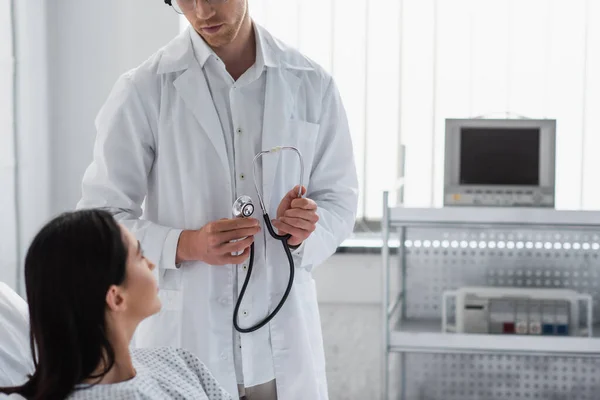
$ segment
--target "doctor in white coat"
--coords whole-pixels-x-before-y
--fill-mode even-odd
[[[163,312],[141,324],[134,339],[137,346],[179,346],[190,350],[205,362],[220,383],[231,393],[249,399],[328,400],[324,354],[313,272],[353,230],[358,195],[356,171],[346,115],[337,89],[331,77],[320,66],[279,41],[250,19],[247,0],[173,0],[172,6],[187,17],[191,27],[141,65],[120,78],[96,120],[97,134],[92,163],[84,175],[80,208],[98,207],[107,208],[138,237],[150,260],[156,261]],[[257,167],[257,179],[276,230],[292,235],[288,242],[294,249],[295,281],[287,302],[271,322],[253,333],[239,334],[232,326],[233,310],[247,270],[249,245],[255,243],[254,271],[239,314],[240,325],[245,328],[263,320],[279,302],[288,282],[289,266],[280,242],[271,238],[261,219],[232,219],[232,203],[239,195],[249,195],[257,206],[258,199],[253,180],[252,160],[259,151],[281,145],[296,146],[304,157],[305,198],[296,198],[300,167],[295,152],[280,152],[264,156]]]

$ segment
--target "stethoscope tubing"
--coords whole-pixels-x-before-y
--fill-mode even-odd
[[[266,154],[278,152],[284,150],[290,150],[295,152],[298,156],[301,168],[300,173],[298,197],[302,197],[302,191],[304,172],[304,165],[303,158],[299,150],[292,146],[280,146],[258,153],[253,160],[253,173],[254,183],[259,200],[261,209],[263,213],[263,218],[268,231],[271,237],[281,242],[287,257],[290,268],[289,279],[286,289],[281,299],[275,308],[260,322],[252,326],[245,328],[239,327],[239,310],[251,277],[254,261],[254,243],[251,244],[250,254],[247,274],[234,308],[233,319],[233,324],[236,330],[241,333],[251,333],[261,328],[270,322],[277,314],[286,302],[293,285],[295,273],[295,267],[292,254],[287,240],[292,236],[290,234],[280,235],[275,232],[265,206],[261,192],[258,187],[256,177],[256,161]]]

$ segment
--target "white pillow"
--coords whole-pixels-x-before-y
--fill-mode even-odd
[[[34,369],[31,354],[29,342],[29,320],[27,303],[8,286],[0,281],[0,387],[21,385],[27,381],[27,375],[32,374]]]

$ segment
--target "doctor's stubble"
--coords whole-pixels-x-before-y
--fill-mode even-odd
[[[185,13],[185,16],[201,37],[205,40],[207,44],[213,48],[217,48],[225,46],[233,42],[237,37],[244,22],[250,18],[248,12],[248,0],[229,0],[221,4],[210,4],[204,1],[198,1],[195,11]],[[220,30],[213,34],[208,34],[202,30],[206,27],[219,25],[223,24]]]

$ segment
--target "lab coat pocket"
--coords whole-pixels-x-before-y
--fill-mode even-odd
[[[308,122],[303,120],[295,119],[290,119],[289,123],[290,125],[290,133],[296,137],[300,141],[314,141],[318,133],[320,126],[319,124]]]
[[[289,136],[283,145],[289,145],[294,146],[299,150],[303,157],[304,163],[304,171],[303,180],[305,187],[308,183],[314,158],[316,142],[320,127],[319,124],[312,123],[305,121],[293,119],[289,121]],[[297,157],[289,152],[288,157],[294,157],[294,159],[290,160],[290,167],[298,164]]]

